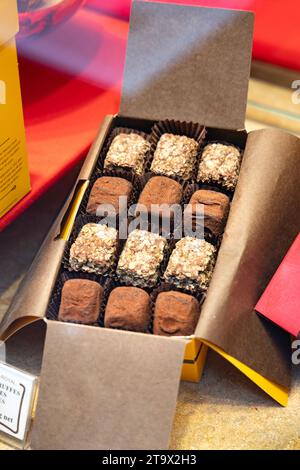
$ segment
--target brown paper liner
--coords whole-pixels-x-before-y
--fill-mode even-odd
[[[193,297],[197,299],[200,305],[200,309],[206,298],[206,294],[200,291],[197,291],[192,293],[189,291],[178,287],[164,281],[162,281],[156,288],[152,290],[150,297],[151,297],[151,304],[152,308],[151,313],[151,331],[153,335],[153,326],[154,318],[155,304],[157,297],[161,292],[165,292],[174,291],[184,293]],[[200,311],[200,316],[201,314],[201,309]]]
[[[132,195],[128,200],[127,211],[131,205],[136,203],[138,199],[139,195],[141,191],[142,185],[141,181],[139,177],[121,168],[111,170],[106,170],[106,169],[102,171],[95,169],[90,180],[89,185],[84,195],[78,211],[78,215],[93,215],[86,212],[88,201],[94,184],[98,178],[105,176],[109,176],[122,178],[132,183],[133,187]],[[95,215],[98,221],[101,221],[104,217],[99,216]],[[120,216],[118,214],[117,218]]]
[[[77,272],[73,272],[63,271],[60,275],[57,281],[52,294],[51,299],[49,303],[46,315],[46,319],[57,321],[61,321],[63,320],[58,320],[58,316],[61,300],[61,295],[63,286],[65,282],[71,279],[85,279],[97,282],[102,286],[104,290],[103,295],[100,306],[98,320],[94,323],[88,326],[97,326],[104,327],[103,318],[103,313],[102,315],[104,300],[104,296],[106,288],[106,284],[110,281],[102,276],[94,275],[89,273]],[[84,324],[83,322],[77,321],[64,321],[62,322],[67,323]]]
[[[196,123],[188,122],[183,122],[172,120],[166,120],[164,121],[160,121],[153,126],[152,131],[150,135],[150,141],[151,147],[149,157],[146,163],[146,172],[150,172],[151,165],[158,142],[162,135],[166,133],[177,135],[183,135],[192,138],[198,142],[199,148],[192,174],[191,178],[188,180],[184,180],[183,178],[166,175],[165,176],[175,179],[179,178],[183,182],[187,181],[192,182],[196,181],[197,171],[198,169],[199,151],[204,138],[205,138],[206,132],[205,128],[201,125]]]
[[[205,147],[209,144],[222,144],[228,146],[235,147],[240,152],[241,156],[241,165],[242,163],[244,151],[238,146],[227,141],[215,140],[203,140],[200,145],[198,163],[197,168],[197,172],[195,182],[199,185],[199,189],[208,189],[226,194],[232,201],[235,189],[231,190],[225,187],[220,183],[215,181],[207,182],[198,181],[197,178],[199,165],[201,160],[201,157]]]
[[[108,170],[104,168],[104,163],[107,153],[114,138],[121,133],[128,134],[134,133],[139,135],[149,142],[150,142],[150,137],[147,133],[137,130],[129,128],[121,127],[115,127],[112,131],[108,137],[100,154],[96,164],[96,169],[104,174]],[[119,169],[126,173],[136,175],[133,170],[129,168],[115,166],[114,171]],[[144,174],[145,170],[146,161],[147,163],[149,156],[150,151],[146,153],[144,163]]]
[[[95,216],[91,215],[80,215],[76,217],[73,229],[70,237],[68,241],[64,252],[62,264],[66,270],[74,272],[83,272],[81,271],[74,271],[70,265],[69,259],[70,253],[70,249],[72,245],[75,241],[79,234],[83,226],[89,223],[99,223],[99,219]],[[106,278],[111,276],[115,271],[117,264],[119,256],[123,248],[124,242],[125,241],[118,239],[117,249],[116,256],[111,268],[102,276]],[[116,228],[118,231],[118,226]]]

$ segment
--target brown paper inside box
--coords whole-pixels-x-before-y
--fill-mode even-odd
[[[185,348],[193,342],[217,351],[281,404],[286,404],[290,382],[290,345],[288,335],[256,314],[254,306],[299,230],[300,196],[300,140],[277,129],[268,129],[247,133],[243,131],[244,123],[251,54],[253,15],[248,12],[152,3],[133,2],[125,73],[120,113],[116,116],[106,116],[83,166],[74,189],[34,261],[1,325],[0,334],[9,341],[21,327],[25,336],[31,322],[38,321],[41,326],[46,324],[46,331],[39,398],[31,445],[37,449],[163,449],[167,447],[176,401]],[[52,321],[45,318],[49,302],[61,270],[61,264],[77,213],[100,155],[113,129],[122,126],[149,134],[156,121],[170,119],[198,123],[206,127],[205,141],[226,141],[245,150],[239,178],[213,276],[195,333],[192,337],[167,337]],[[24,349],[24,357],[32,352]]]

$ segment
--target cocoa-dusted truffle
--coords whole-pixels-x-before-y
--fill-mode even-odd
[[[170,178],[163,176],[154,176],[147,182],[138,200],[138,204],[145,206],[146,212],[156,211],[156,208],[150,206],[157,205],[166,205],[165,207],[180,203],[182,196],[182,186],[176,181]],[[138,206],[137,212],[142,211],[142,208]]]
[[[149,329],[150,313],[150,298],[148,293],[141,289],[136,287],[118,287],[113,289],[109,296],[106,308],[104,321],[105,327],[112,328],[123,329],[140,332],[145,332]]]
[[[116,177],[104,176],[97,179],[94,184],[91,191],[88,202],[86,211],[90,214],[97,215],[97,210],[100,205],[110,205],[114,207],[115,211],[108,211],[108,215],[119,214],[119,198],[124,196],[129,199],[132,193],[133,187],[131,183],[127,179]]]
[[[158,280],[159,268],[164,256],[164,251],[167,243],[165,238],[155,233],[153,233],[143,230],[135,229],[129,235],[124,248],[119,259],[117,267],[117,274],[120,280],[126,283],[141,287],[154,286]]]
[[[212,143],[207,145],[206,145],[201,156],[198,173],[197,180],[203,182],[220,184],[222,186],[230,190],[234,190],[238,179],[242,157],[240,151],[235,146],[216,143]]]
[[[76,271],[83,271],[93,273],[104,274],[111,269],[115,259],[117,249],[118,237],[118,233],[116,229],[101,224],[89,223],[83,226],[77,238],[71,247],[69,260],[71,268]]]
[[[157,174],[161,174],[169,176],[178,176],[185,180],[191,179],[198,150],[198,142],[191,138],[184,136],[165,133],[160,138],[156,148],[150,170]]]
[[[216,237],[219,237],[223,232],[229,211],[230,204],[230,200],[228,196],[222,193],[210,190],[197,190],[192,196],[185,210],[187,218],[192,216],[193,228],[195,228],[197,217],[197,204],[203,205],[203,212],[201,215],[204,219],[204,228],[208,230]]]
[[[84,279],[70,279],[65,282],[62,289],[61,300],[58,317],[59,320],[64,321],[79,322],[85,324],[92,324],[96,322],[99,315],[99,311],[103,293],[103,288],[97,282]]]
[[[135,173],[139,175],[143,174],[146,154],[150,149],[150,143],[140,135],[135,133],[119,133],[113,140],[109,148],[104,164],[104,168],[111,169],[117,167],[121,167],[132,170]]]
[[[175,248],[171,254],[164,276],[165,280],[177,286],[193,291],[200,287],[202,290],[206,290],[209,284],[211,278],[215,260],[216,248],[205,240],[187,236],[177,242]]]
[[[164,335],[169,336],[173,335],[180,336],[188,336],[194,333],[199,318],[200,310],[199,302],[191,295],[175,291],[170,291],[166,292],[162,292],[158,294],[155,304],[154,314],[153,333],[157,335]]]

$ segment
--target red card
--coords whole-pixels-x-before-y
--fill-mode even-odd
[[[300,233],[285,257],[279,267],[256,306],[256,310],[263,315],[296,337],[300,332]]]

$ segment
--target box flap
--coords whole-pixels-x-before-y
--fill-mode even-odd
[[[209,126],[236,129],[244,127],[249,74],[251,59],[253,23],[254,18],[251,12],[169,4],[134,1],[132,7],[120,112],[123,116],[153,119],[162,119],[171,118],[183,121],[193,121]]]
[[[17,34],[19,28],[18,17],[17,4],[17,0],[0,0],[0,47],[10,39]]]
[[[254,307],[292,242],[300,231],[300,194],[299,190],[300,170],[300,139],[277,129],[263,129],[249,134],[244,155],[242,167],[225,232],[211,283],[196,332],[197,337],[211,343],[224,352],[271,382],[287,389],[290,383],[291,352],[289,335],[267,320],[257,315]],[[252,380],[261,386],[252,374]],[[271,388],[264,386],[265,391],[269,392]],[[244,373],[249,374],[244,367]]]
[[[49,321],[47,330],[36,419],[33,428],[32,449],[123,449],[167,449],[170,432],[175,409],[186,340],[170,338]]]

